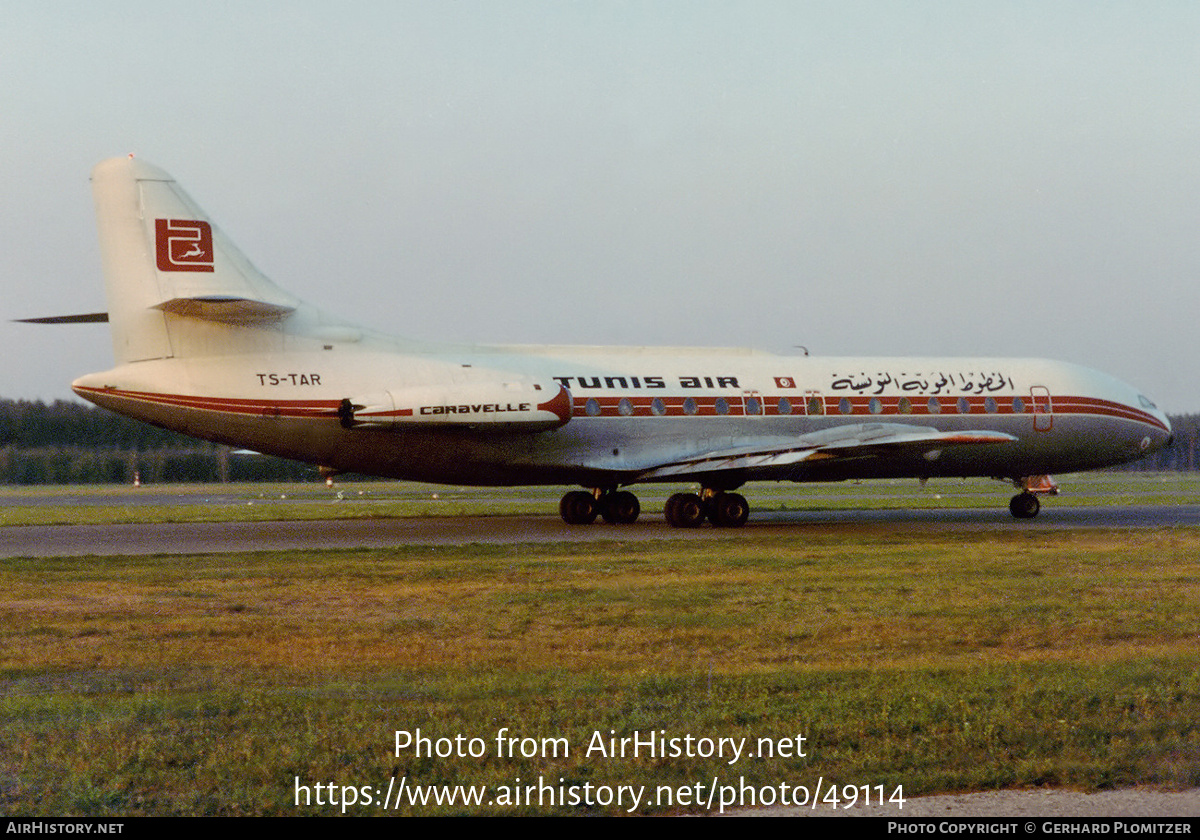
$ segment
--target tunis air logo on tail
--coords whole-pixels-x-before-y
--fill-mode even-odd
[[[214,255],[212,229],[209,223],[200,220],[156,219],[156,242],[157,266],[160,271],[187,271],[214,272]]]

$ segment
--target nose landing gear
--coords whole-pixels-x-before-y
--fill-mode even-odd
[[[1020,519],[1034,518],[1040,512],[1040,502],[1037,495],[1058,495],[1059,489],[1049,474],[1037,476],[1027,476],[1013,479],[1013,485],[1023,491],[1010,499],[1009,508],[1012,517]]]
[[[1023,492],[1014,496],[1009,503],[1009,509],[1012,516],[1019,519],[1032,518],[1036,516],[1040,510],[1040,502],[1035,494],[1028,492]]]

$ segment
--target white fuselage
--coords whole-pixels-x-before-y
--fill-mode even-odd
[[[799,436],[846,425],[900,423],[944,431],[990,430],[1010,434],[1017,440],[988,446],[882,453],[879,457],[820,460],[745,471],[740,479],[830,480],[890,476],[1021,476],[1099,467],[1136,459],[1164,444],[1171,433],[1165,416],[1129,386],[1096,371],[1064,363],[1025,359],[883,358],[779,356],[744,350],[554,347],[537,348],[465,347],[438,352],[389,350],[367,343],[325,343],[317,350],[137,362],[75,382],[77,392],[100,405],[195,436],[347,471],[433,482],[469,484],[570,484],[614,486],[638,481],[641,473],[684,457],[737,447],[744,442],[783,446]],[[558,427],[529,431],[486,422],[521,404],[504,400],[504,384],[530,382],[564,386],[570,395],[569,415]],[[417,418],[345,428],[336,415],[340,401],[367,395],[383,420],[409,393],[429,394],[441,387],[446,396],[416,406]],[[454,425],[441,412],[457,407],[455,392],[472,394]]]

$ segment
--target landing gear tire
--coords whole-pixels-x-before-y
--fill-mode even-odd
[[[698,495],[690,493],[680,493],[671,496],[667,501],[664,510],[665,519],[671,527],[686,528],[696,528],[702,525],[706,517],[706,510],[704,504]]]
[[[748,519],[749,513],[749,507],[745,498],[738,493],[728,492],[721,492],[709,501],[708,517],[715,527],[742,527]]]
[[[560,514],[565,523],[572,525],[587,525],[593,523],[599,513],[596,500],[591,493],[583,491],[573,491],[565,494],[560,501]]]
[[[600,514],[608,524],[631,524],[636,521],[640,513],[640,504],[637,498],[633,493],[626,491],[619,491],[603,496],[600,501]]]
[[[1010,502],[1009,507],[1010,513],[1014,518],[1023,519],[1032,518],[1036,516],[1040,510],[1040,502],[1035,494],[1024,492],[1013,497]]]

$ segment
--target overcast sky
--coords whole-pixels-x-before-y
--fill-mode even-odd
[[[1170,413],[1200,412],[1197,326],[1200,304],[1200,4],[1189,2],[564,2],[54,2],[5,3],[0,18],[0,353],[0,397],[67,398],[72,378],[113,364],[105,326],[34,327],[8,319],[105,309],[88,175],[95,162],[131,152],[170,172],[266,275],[303,298],[370,326],[415,337],[492,342],[746,346],[782,353],[799,344],[820,355],[1041,356],[1088,364],[1136,384]]]

